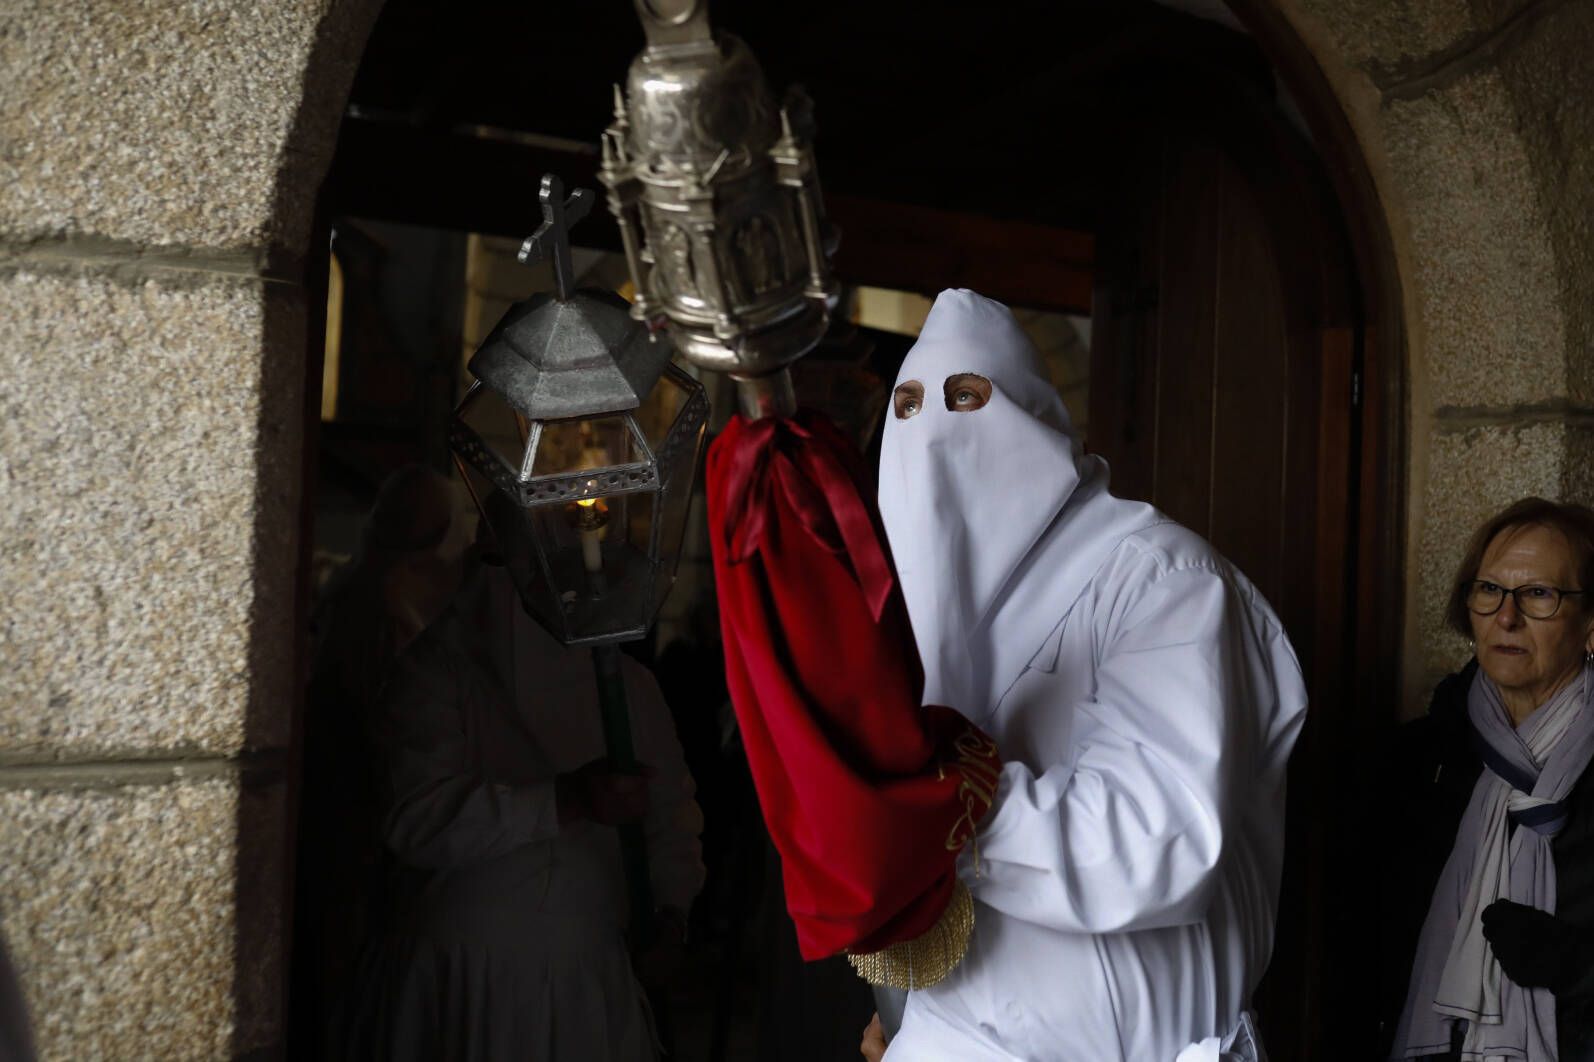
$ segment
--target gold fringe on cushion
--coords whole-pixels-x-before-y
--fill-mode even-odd
[[[847,958],[862,978],[872,985],[909,989],[927,988],[943,980],[964,958],[974,924],[974,909],[971,896],[966,887],[958,880],[945,910],[935,925],[915,939],[891,945],[879,951],[865,954],[848,953]]]

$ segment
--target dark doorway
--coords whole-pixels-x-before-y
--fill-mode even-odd
[[[1099,236],[1089,445],[1112,465],[1115,493],[1148,500],[1210,541],[1252,579],[1281,616],[1310,685],[1312,722],[1292,761],[1286,876],[1273,961],[1257,1000],[1270,1052],[1278,1058],[1319,1058],[1335,1034],[1320,1026],[1323,1002],[1341,968],[1323,935],[1330,824],[1338,807],[1320,790],[1331,734],[1345,725],[1337,683],[1352,664],[1349,639],[1355,589],[1350,549],[1357,517],[1353,485],[1359,444],[1361,356],[1366,340],[1360,280],[1326,174],[1301,131],[1258,84],[1198,63],[1169,63],[1135,122],[1143,138],[1122,156],[1121,194]],[[1338,899],[1340,907],[1365,902],[1352,894]]]
[[[1253,578],[1284,618],[1307,675],[1314,705],[1292,769],[1284,897],[1273,962],[1258,1000],[1272,1058],[1282,1061],[1366,1056],[1375,1031],[1357,1026],[1351,989],[1363,959],[1347,862],[1355,811],[1334,795],[1334,764],[1393,712],[1400,533],[1401,367],[1386,243],[1353,140],[1300,44],[1258,2],[1233,5],[1255,34],[1142,1],[999,4],[971,19],[966,5],[946,3],[817,4],[800,16],[750,0],[718,0],[714,22],[747,40],[777,87],[800,80],[816,101],[819,161],[832,216],[844,231],[838,270],[848,283],[924,294],[963,285],[1024,310],[1088,321],[1088,446],[1111,461],[1116,492],[1148,499],[1209,538]],[[526,236],[538,223],[535,189],[544,171],[596,188],[597,136],[609,119],[610,93],[643,41],[627,0],[560,6],[496,0],[391,0],[371,37],[322,199],[322,218],[345,220],[344,289],[412,243],[461,272],[481,238]],[[766,937],[757,892],[768,879],[762,847],[726,865],[732,878],[703,926],[729,949],[701,968],[719,979],[700,999],[712,1031],[702,1058],[773,1057],[768,1031],[757,1056],[740,1053],[727,1014],[755,1021],[757,978],[809,1000],[803,1058],[855,1058],[856,1029],[817,1030],[819,1010],[835,1011],[843,990],[828,982],[798,986],[757,964],[790,942]],[[433,357],[414,360],[400,417],[333,418],[322,430],[320,485],[346,517],[368,504],[387,464],[443,461],[440,427],[459,385],[459,346],[438,332]],[[836,359],[827,387],[856,396],[893,374],[907,344],[879,337]],[[713,798],[736,843],[762,844],[744,777],[730,772]],[[343,350],[349,372],[370,371],[381,330],[398,326],[393,316],[369,320]],[[619,249],[618,234],[602,210],[577,235],[594,253]],[[468,317],[460,291],[440,284],[429,325]],[[357,412],[362,385],[351,376],[339,391]]]

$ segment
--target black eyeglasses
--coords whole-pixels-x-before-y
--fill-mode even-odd
[[[1585,594],[1584,590],[1570,590],[1537,584],[1527,584],[1509,588],[1484,580],[1472,580],[1469,585],[1466,603],[1470,611],[1481,616],[1492,615],[1501,608],[1507,595],[1514,599],[1517,610],[1526,617],[1537,619],[1550,619],[1557,613],[1563,597]]]

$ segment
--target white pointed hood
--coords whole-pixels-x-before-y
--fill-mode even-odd
[[[880,469],[880,508],[925,671],[924,703],[950,705],[977,721],[986,718],[1024,667],[1038,652],[1112,548],[1127,535],[1162,519],[1151,506],[1117,500],[1106,492],[1107,468],[1099,458],[1083,457],[1066,410],[1034,348],[1005,306],[962,289],[940,293],[894,384],[917,380],[924,388],[922,410],[904,419],[887,410]],[[949,377],[973,372],[991,382],[991,394],[983,407],[970,412],[949,410],[943,387]]]

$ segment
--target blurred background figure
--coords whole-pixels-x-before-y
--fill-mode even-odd
[[[387,476],[362,527],[358,553],[330,579],[312,621],[314,652],[305,724],[304,777],[296,868],[294,967],[294,1057],[322,1058],[339,997],[352,976],[362,941],[372,923],[380,919],[384,877],[377,833],[377,752],[368,737],[371,711],[399,654],[433,621],[458,591],[475,533],[469,501],[450,481],[424,465],[408,465]]]
[[[341,1059],[511,1059],[641,1062],[658,1057],[656,1025],[634,969],[665,981],[680,956],[688,911],[705,878],[699,840],[702,818],[670,714],[652,674],[628,657],[623,664],[635,745],[645,770],[627,775],[608,768],[590,653],[562,646],[526,613],[497,552],[472,568],[452,605],[403,653],[372,714],[371,737],[380,750],[380,837],[393,865],[390,901],[361,962]],[[652,934],[627,936],[627,894],[615,825],[643,823],[656,914]]]

